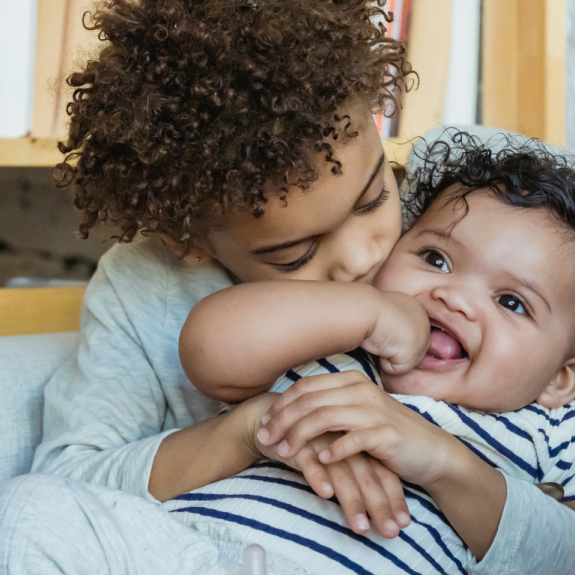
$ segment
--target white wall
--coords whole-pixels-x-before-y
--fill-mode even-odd
[[[480,0],[452,0],[452,15],[450,41],[450,58],[448,78],[443,111],[442,122],[445,126],[457,124],[467,125],[476,123],[479,54],[480,12]]]
[[[38,0],[0,0],[0,138],[25,136],[32,128],[34,81],[34,70]]]

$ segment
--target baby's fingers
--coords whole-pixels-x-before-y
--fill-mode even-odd
[[[368,530],[370,526],[362,496],[357,480],[347,461],[335,463],[327,467],[331,482],[334,487],[335,494],[341,506],[347,521],[351,528],[356,533],[361,534]]]
[[[363,503],[371,518],[371,522],[382,536],[388,539],[392,539],[398,535],[400,527],[397,522],[386,490],[381,480],[372,463],[378,463],[369,456],[364,454],[359,454],[344,460],[348,462],[356,478],[361,494]]]
[[[268,429],[272,439],[269,443],[275,443],[278,437],[284,437],[277,445],[277,453],[282,457],[293,457],[305,444],[327,432],[342,431],[355,428],[361,422],[365,422],[368,417],[363,409],[357,406],[335,405],[331,404],[317,408],[308,415],[300,419],[291,426],[285,426],[289,429],[286,433],[278,434],[273,422],[258,432],[258,437],[262,442],[260,434],[264,429]]]
[[[397,474],[391,471],[387,468],[379,461],[372,458],[370,460],[375,472],[379,478],[382,487],[385,493],[396,522],[401,529],[405,528],[410,524],[411,518],[405,497],[402,484]]]
[[[313,376],[303,377],[297,381],[284,392],[281,395],[270,408],[263,421],[264,425],[272,417],[276,415],[288,405],[302,396],[308,394],[346,386],[367,378],[360,372],[354,370],[337,373],[322,374]]]
[[[319,460],[324,464],[328,464],[343,460],[362,452],[367,452],[375,458],[385,461],[389,449],[393,447],[396,443],[395,438],[396,437],[395,430],[389,426],[384,427],[357,429],[348,432],[330,445],[322,450],[318,455]]]
[[[295,459],[298,468],[302,473],[308,482],[310,486],[320,497],[327,498],[331,498],[335,493],[325,466],[317,460],[317,453],[310,448],[300,450]]]

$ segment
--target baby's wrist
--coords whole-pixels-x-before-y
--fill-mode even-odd
[[[452,493],[465,486],[469,483],[475,468],[476,458],[471,451],[464,446],[458,439],[453,436],[449,435],[443,445],[440,451],[436,453],[434,459],[436,464],[434,471],[421,485],[433,498]]]

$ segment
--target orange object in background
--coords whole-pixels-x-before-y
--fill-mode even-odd
[[[75,331],[78,331],[80,323],[80,314],[83,297],[86,287],[82,286],[12,289],[0,289],[0,337],[4,336]]]

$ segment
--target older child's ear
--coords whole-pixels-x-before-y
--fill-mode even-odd
[[[205,265],[211,263],[214,259],[213,255],[209,252],[209,247],[207,243],[196,243],[187,254],[182,254],[182,246],[177,242],[166,234],[161,234],[160,237],[162,244],[169,250],[183,259],[184,263],[189,267],[196,267]]]
[[[185,255],[183,259],[187,266],[192,267],[202,266],[213,262],[215,258],[206,249],[199,247],[194,246],[189,253]]]
[[[575,399],[575,358],[571,358],[560,368],[551,381],[537,399],[536,402],[544,407],[552,409],[566,405]]]

